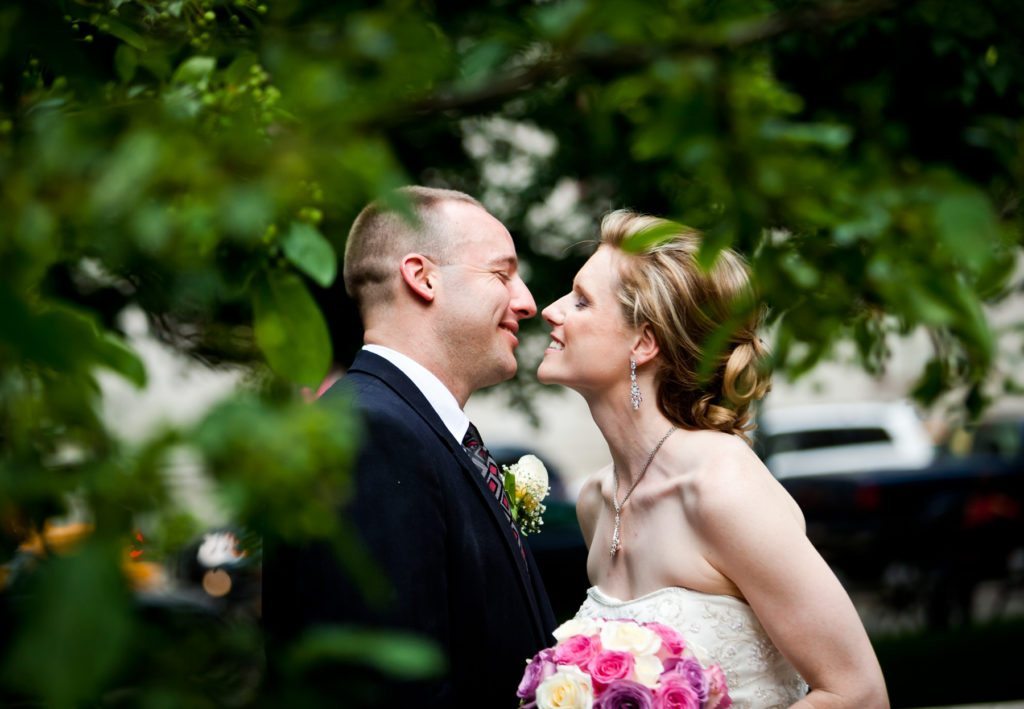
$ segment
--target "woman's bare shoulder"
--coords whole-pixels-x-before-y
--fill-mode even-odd
[[[697,431],[688,436],[686,454],[689,461],[684,474],[686,483],[683,489],[684,503],[697,520],[717,517],[721,514],[737,514],[752,506],[795,515],[802,525],[802,517],[796,504],[751,448],[741,437],[716,431]]]
[[[600,505],[603,494],[604,481],[609,477],[610,466],[605,466],[589,475],[584,481],[580,489],[577,500],[577,505],[583,504],[588,505]]]

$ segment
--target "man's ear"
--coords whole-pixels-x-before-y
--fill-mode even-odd
[[[435,288],[436,268],[428,258],[420,254],[410,253],[403,257],[400,268],[403,281],[413,294],[424,302],[432,302],[436,294]]]
[[[652,329],[649,324],[644,324],[639,333],[631,353],[632,358],[636,360],[638,367],[654,359],[659,354],[660,349]]]

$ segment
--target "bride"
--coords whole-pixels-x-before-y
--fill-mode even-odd
[[[846,592],[807,538],[801,510],[746,444],[750,403],[764,395],[770,385],[762,367],[767,353],[757,335],[758,315],[745,316],[722,347],[710,372],[700,372],[703,345],[752,293],[747,270],[739,255],[726,249],[708,272],[697,264],[700,235],[668,221],[618,210],[602,220],[600,246],[579,272],[570,292],[543,311],[553,333],[537,376],[544,382],[566,385],[582,394],[611,451],[612,464],[588,478],[578,498],[577,514],[589,551],[587,571],[593,585],[577,617],[624,618],[662,622],[682,632],[704,662],[722,665],[735,707],[758,708],[889,707],[883,677],[867,635]],[[674,231],[674,236],[641,254],[627,248],[631,239],[652,229]]]

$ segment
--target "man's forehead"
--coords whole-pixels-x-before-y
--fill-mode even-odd
[[[458,211],[453,210],[448,214],[451,226],[464,243],[482,243],[491,247],[496,251],[506,252],[514,254],[514,245],[508,229],[497,219],[485,210],[468,203],[460,203]]]

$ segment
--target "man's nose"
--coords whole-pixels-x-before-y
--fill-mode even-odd
[[[537,312],[537,306],[531,293],[525,283],[521,278],[516,278],[516,285],[511,302],[511,306],[513,310],[521,319],[533,317]]]

